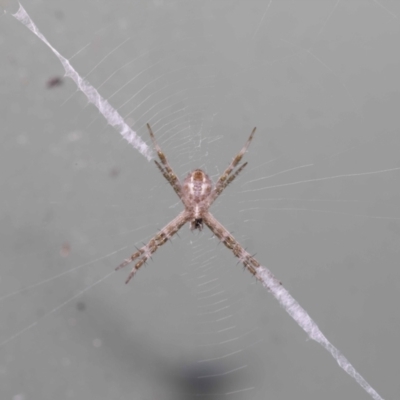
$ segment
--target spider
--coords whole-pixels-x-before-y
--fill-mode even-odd
[[[217,181],[214,187],[212,182],[208,175],[200,169],[196,169],[190,173],[182,183],[178,179],[157,142],[149,124],[146,125],[161,164],[155,159],[155,164],[181,200],[185,209],[162,229],[146,244],[121,263],[115,270],[121,269],[135,260],[139,259],[128,276],[125,283],[129,282],[140,268],[160,246],[167,242],[185,223],[190,222],[190,230],[203,230],[203,223],[210,229],[239,260],[244,266],[248,270],[259,279],[257,270],[260,266],[259,262],[246,251],[229,232],[209,211],[210,207],[223,191],[239,174],[247,164],[247,162],[237,166],[247,150],[254,135],[256,128],[253,129],[246,143]]]

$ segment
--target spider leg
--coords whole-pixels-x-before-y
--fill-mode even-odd
[[[207,212],[203,215],[203,221],[214,234],[214,235],[218,237],[228,249],[230,249],[243,265],[248,270],[255,276],[257,277],[257,270],[260,266],[259,262],[246,251],[243,247],[215,217],[211,213]]]
[[[139,259],[131,271],[127,278],[125,283],[128,283],[139,269],[151,256],[156,250],[170,239],[173,235],[177,233],[180,228],[189,220],[189,215],[186,211],[182,211],[180,214],[169,223],[151,239],[147,244],[143,246],[134,253],[127,259],[125,260],[118,266],[114,269],[118,270],[124,267],[132,262],[136,259],[139,258]]]
[[[147,126],[151,138],[153,143],[153,145],[157,152],[157,154],[163,166],[163,168],[156,160],[155,162],[158,168],[159,168],[163,175],[171,185],[180,198],[181,196],[181,185],[179,180],[174,172],[172,168],[169,164],[167,159],[157,142],[151,128],[147,122]]]
[[[178,196],[179,197],[181,197],[180,193],[177,186],[173,184],[173,183],[170,176],[165,169],[161,166],[157,160],[154,160],[155,163],[160,171],[164,177],[170,184],[171,185]]]
[[[253,128],[253,129],[246,143],[239,153],[235,156],[230,164],[223,173],[218,180],[215,186],[214,192],[215,191],[219,191],[219,195],[227,185],[225,185],[225,183],[231,173],[241,160],[243,156],[247,150],[254,135],[256,128]],[[239,170],[243,169],[243,167],[242,166]],[[234,178],[230,181],[231,182]]]
[[[213,203],[226,187],[235,179],[248,163],[246,162],[240,166],[234,173],[229,176],[229,178],[224,181],[220,186],[216,187],[212,194],[210,205]]]

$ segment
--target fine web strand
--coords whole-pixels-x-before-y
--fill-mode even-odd
[[[86,287],[59,305],[48,312],[26,327],[16,333],[7,339],[0,343],[0,348],[20,336],[27,331],[36,326],[39,322],[56,312],[69,303],[91,289],[95,286],[104,281],[116,272],[112,271],[92,284]]]
[[[398,19],[398,16],[391,11],[380,2],[376,0],[373,0],[374,2],[375,3],[389,14],[395,19]]]
[[[300,169],[314,166],[314,164],[306,164],[308,165],[304,165],[292,168],[277,172],[277,173],[264,177],[256,179],[251,180],[244,182],[242,186],[247,185],[245,184],[256,182],[260,180],[268,179],[290,172]]]
[[[128,248],[125,246],[115,251],[102,256],[73,268],[51,277],[31,285],[22,288],[0,297],[0,302],[6,299],[22,293],[33,289],[44,284],[48,283],[65,275],[69,274],[82,268],[89,265],[92,265],[117,253]]]
[[[289,207],[280,207],[278,208],[268,208],[269,211],[294,211],[298,212],[299,211],[319,213],[325,214],[340,215],[358,218],[368,219],[387,220],[393,221],[394,220],[400,220],[400,217],[396,217],[390,216],[389,217],[383,216],[376,216],[364,214],[358,214],[350,213],[335,211],[330,211],[314,209],[301,208]],[[245,210],[239,210],[239,212],[246,212],[250,210],[265,210],[265,208],[259,207],[252,207],[254,208],[249,208]]]
[[[102,97],[99,93],[90,83],[80,76],[67,59],[60,54],[47,40],[39,30],[21,4],[19,4],[19,9],[13,16],[30,30],[51,49],[60,61],[65,71],[65,75],[71,78],[77,86],[86,96],[90,103],[94,104],[110,125],[117,129],[122,136],[127,141],[144,156],[150,161],[153,157],[153,152],[148,146],[126,123],[120,114],[111,106],[107,100]]]
[[[264,287],[268,289],[283,307],[285,310],[309,336],[309,337],[317,342],[327,350],[335,359],[341,368],[346,372],[375,400],[384,400],[355,369],[352,365],[336,347],[332,345],[319,329],[317,325],[308,314],[290,294],[267,268],[260,266],[257,271],[257,276],[261,281]]]
[[[396,167],[388,169],[367,172],[344,174],[326,177],[304,180],[293,182],[280,184],[249,190],[242,191],[242,193],[257,191],[265,190],[274,188],[290,186],[320,181],[333,180],[331,179],[347,178],[361,176],[365,176],[378,174],[390,172],[399,171],[400,167]],[[270,178],[269,176],[250,181],[245,183],[257,181]]]
[[[252,36],[252,38],[253,40],[256,36],[259,30],[263,23],[263,21],[265,17],[267,14],[272,2],[272,0],[270,0],[263,14],[259,23],[258,23],[257,27],[254,32]]]

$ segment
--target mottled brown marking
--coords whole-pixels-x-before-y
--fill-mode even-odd
[[[193,173],[193,180],[197,181],[201,181],[202,182],[204,178],[204,173],[200,170],[195,170]]]

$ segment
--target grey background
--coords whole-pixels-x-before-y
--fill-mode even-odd
[[[214,180],[245,142],[253,126],[259,128],[246,158],[250,165],[211,210],[259,260],[274,272],[330,339],[385,399],[396,399],[399,392],[399,240],[400,236],[399,171],[322,180],[272,188],[266,187],[341,175],[371,172],[400,167],[399,107],[400,5],[395,1],[135,1],[52,0],[22,3],[43,34],[126,118],[127,122],[149,143],[145,123],[149,121],[178,175],[184,177],[192,168],[203,167]],[[49,79],[63,76],[63,69],[54,54],[10,14],[17,10],[17,3],[2,1],[5,12],[0,19],[1,126],[0,167],[0,298],[0,395],[1,399],[190,399],[195,397],[242,399],[368,399],[368,395],[340,369],[327,352],[308,338],[272,298],[207,231],[192,234],[185,226],[174,241],[160,249],[129,285],[123,285],[129,270],[120,271],[91,287],[179,212],[182,207],[153,164],[128,145],[67,78],[62,85],[48,88]]]

